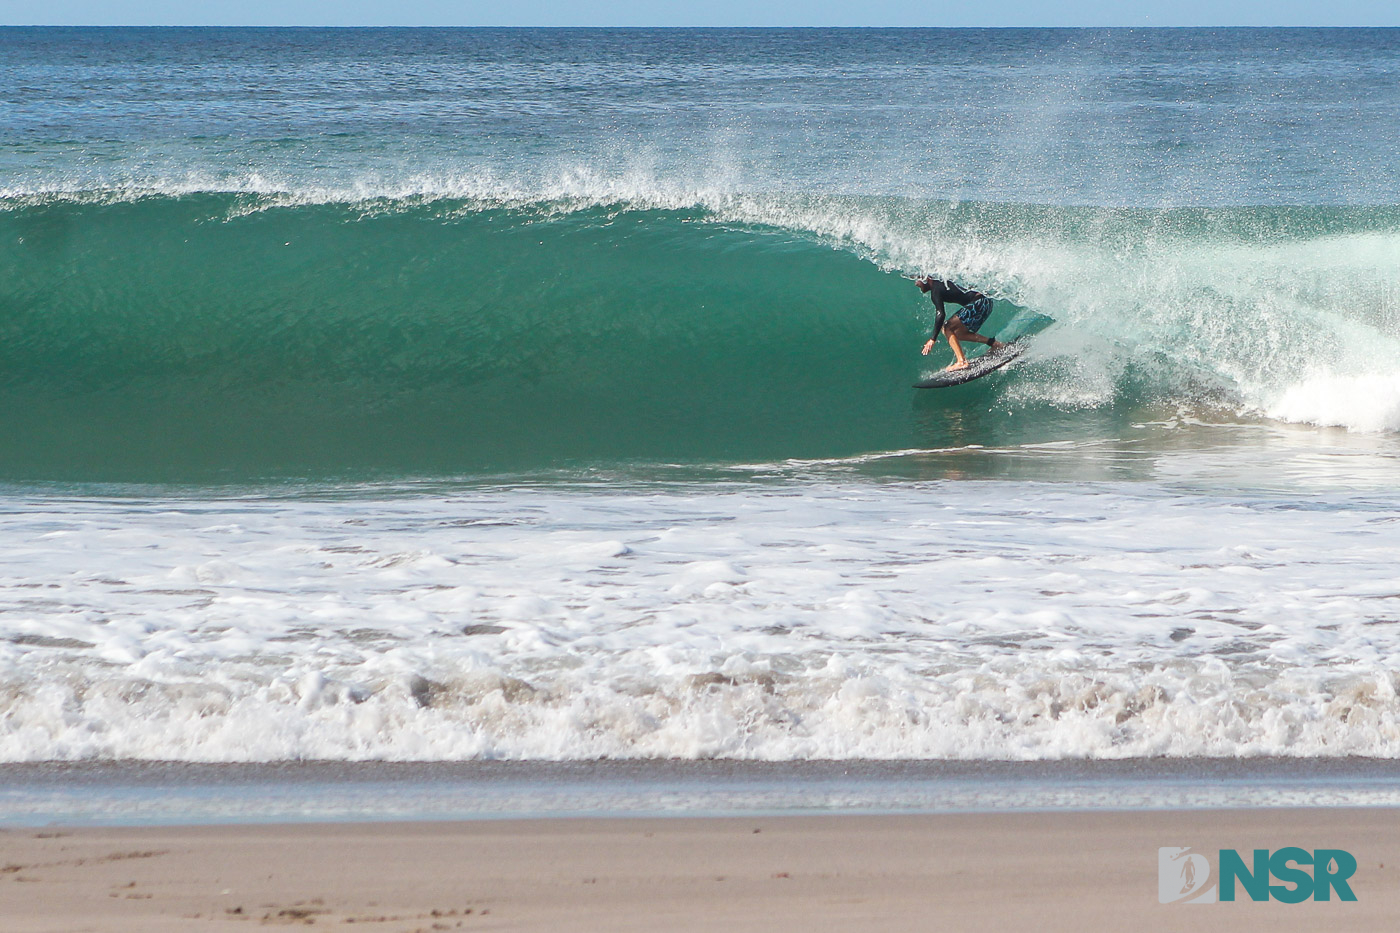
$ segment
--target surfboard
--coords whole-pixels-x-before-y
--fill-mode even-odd
[[[969,366],[963,369],[951,371],[943,370],[922,381],[915,384],[915,388],[942,388],[964,384],[986,375],[1005,366],[1020,357],[1028,347],[1028,342],[1024,340],[1016,340],[1005,345],[1001,350],[994,352],[988,351],[969,361]]]

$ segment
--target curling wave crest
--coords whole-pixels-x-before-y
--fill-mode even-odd
[[[568,459],[821,457],[931,445],[906,390],[927,364],[913,351],[929,321],[927,305],[899,276],[931,271],[979,287],[1001,300],[989,330],[1026,310],[1055,320],[1014,377],[968,390],[1001,418],[1036,423],[1045,411],[1178,407],[1387,433],[1400,427],[1400,210],[1378,207],[1140,209],[939,202],[901,197],[756,192],[717,182],[673,184],[641,172],[612,175],[580,168],[542,177],[491,173],[361,181],[317,189],[258,176],[10,190],[0,202],[0,232],[20,246],[0,260],[5,409],[35,412],[35,423],[5,425],[25,452],[8,472],[28,477],[66,475],[37,452],[80,465],[98,454],[70,446],[84,436],[104,452],[129,446],[130,479],[155,462],[179,463],[207,449],[209,462],[258,474],[385,468],[421,472],[550,465]],[[103,432],[110,421],[166,423],[190,443],[171,445],[137,431]],[[571,399],[568,423],[592,425],[593,444],[554,421],[560,396]],[[655,426],[652,444],[638,444],[637,422]]]

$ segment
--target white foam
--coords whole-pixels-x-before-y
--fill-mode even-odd
[[[9,496],[0,529],[0,760],[119,758],[194,760],[725,757],[764,759],[876,757],[1033,758],[1163,755],[1400,755],[1400,703],[1395,702],[1400,620],[1389,607],[1400,526],[1364,492],[1323,497],[1166,495],[1159,487],[982,483],[806,483],[576,491],[565,487],[481,490],[442,497],[349,497],[330,500],[129,501]]]
[[[1348,375],[1324,374],[1307,378],[1283,391],[1278,399],[1266,409],[1270,416],[1287,421],[1337,426],[1368,432],[1400,431],[1400,372],[1385,374]]]

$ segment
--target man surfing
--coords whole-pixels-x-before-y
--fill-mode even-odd
[[[949,280],[938,280],[931,276],[915,278],[915,283],[922,292],[929,295],[936,309],[936,318],[932,337],[923,345],[922,354],[927,355],[932,351],[940,331],[945,332],[956,361],[945,368],[949,371],[965,369],[969,364],[960,343],[966,341],[987,344],[993,353],[1006,345],[977,333],[992,311],[993,300],[980,292],[964,289]],[[945,322],[945,300],[962,306],[961,310]]]

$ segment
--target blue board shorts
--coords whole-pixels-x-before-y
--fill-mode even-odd
[[[993,300],[985,296],[965,306],[954,317],[958,318],[969,331],[976,333],[991,313],[993,305]]]

